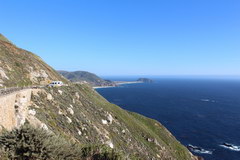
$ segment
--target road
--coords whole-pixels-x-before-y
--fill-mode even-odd
[[[19,91],[27,89],[33,89],[42,88],[45,86],[32,86],[28,87],[14,87],[10,88],[0,89],[0,96],[8,95],[9,94]]]

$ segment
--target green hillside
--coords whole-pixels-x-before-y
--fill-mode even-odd
[[[57,71],[66,78],[73,82],[80,82],[85,81],[92,85],[93,86],[115,86],[116,84],[114,82],[106,80],[104,80],[96,75],[92,73],[84,71],[66,72],[68,71]]]
[[[138,114],[126,111],[115,105],[110,103],[100,95],[88,84],[76,84],[69,82],[68,85],[59,87],[48,87],[34,90],[27,111],[31,118],[26,121],[22,128],[7,132],[0,136],[0,159],[65,159],[73,160],[80,159],[84,159],[88,160],[93,159],[103,160],[107,159],[116,160],[120,159],[165,160],[196,160],[197,158],[190,153],[187,148],[180,144],[170,132],[162,125],[158,122]],[[29,85],[45,83],[49,80],[60,80],[68,82],[37,56],[32,53],[16,47],[8,42],[0,40],[0,64],[1,82],[2,86],[6,86]],[[29,128],[24,125],[32,124],[36,123],[41,125],[42,130],[36,129],[34,125]],[[26,108],[21,111],[26,113]]]
[[[51,81],[56,80],[67,82],[67,80],[61,76],[53,69],[48,65],[39,57],[32,53],[23,49],[19,48],[14,45],[6,38],[2,35],[0,33],[0,87],[9,87],[18,86],[39,85],[43,85],[47,84]]]

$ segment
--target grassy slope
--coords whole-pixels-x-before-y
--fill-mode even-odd
[[[1,34],[0,35],[0,40],[3,41],[10,43],[11,43],[6,37]]]
[[[61,80],[67,83],[66,79],[61,76],[53,69],[48,65],[41,60],[41,58],[32,53],[17,47],[1,36],[0,37],[0,66],[1,68],[9,79],[4,78],[0,76],[0,78],[4,82],[0,82],[5,86],[9,87],[16,86],[22,86],[40,84],[41,81],[46,80],[40,77],[34,82],[30,80],[30,74],[29,67],[32,67],[33,71],[37,71],[44,70],[48,76],[47,80],[51,81],[52,80]]]
[[[37,110],[37,117],[46,124],[56,133],[60,133],[64,136],[75,140],[83,144],[102,144],[110,140],[112,141],[115,147],[120,151],[131,157],[140,157],[144,159],[156,158],[163,157],[159,159],[170,159],[187,160],[192,158],[188,150],[183,146],[158,122],[135,113],[128,112],[115,105],[108,102],[90,87],[86,85],[70,85],[72,86],[49,89],[44,92],[39,94],[39,96],[33,96],[33,100],[38,107],[31,106]],[[113,116],[114,120],[112,124],[104,125],[101,122],[102,119],[106,119],[108,112]],[[69,114],[67,110],[71,104],[73,107],[74,115]],[[47,93],[51,93],[54,100],[46,100]],[[66,116],[72,119],[72,123],[69,124],[66,119]],[[78,100],[74,94],[79,93],[80,97]],[[78,133],[79,129],[83,133],[80,137]],[[58,114],[59,110],[63,111],[63,115]],[[58,91],[58,90],[64,91],[61,96]],[[122,132],[123,129],[127,131],[124,135]],[[108,138],[105,137],[103,133],[107,133]],[[95,128],[96,128],[102,132],[100,134]],[[72,102],[74,98],[75,103]]]
[[[96,104],[97,103],[101,104],[99,103],[105,104],[105,109],[110,111],[119,117],[120,120],[125,123],[131,131],[134,135],[137,141],[141,142],[148,147],[149,150],[152,150],[153,154],[157,152],[158,148],[155,148],[155,144],[147,142],[145,137],[156,138],[163,146],[167,148],[167,152],[170,151],[170,154],[177,159],[181,159],[185,160],[190,159],[189,153],[187,149],[181,145],[169,131],[157,121],[143,116],[139,114],[131,112],[128,112],[113,104],[111,104],[104,99],[105,100],[100,100],[102,98],[93,94],[91,95],[93,96],[89,98],[97,100]],[[146,134],[144,138],[141,134],[141,133]],[[101,101],[100,103],[99,100]]]

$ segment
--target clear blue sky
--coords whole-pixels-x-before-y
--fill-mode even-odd
[[[240,75],[240,0],[74,0],[1,0],[1,5],[0,13],[1,15],[0,32],[20,47],[36,53],[55,69],[59,69],[72,71],[77,70],[84,70],[93,72],[99,75]]]

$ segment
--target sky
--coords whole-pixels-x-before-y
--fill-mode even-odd
[[[0,0],[0,13],[1,17],[0,26],[0,32],[18,46],[34,53],[40,56],[45,61],[55,69],[71,71],[80,70],[90,71],[99,75],[107,76],[112,75],[240,75],[240,0],[119,0],[20,0]]]

